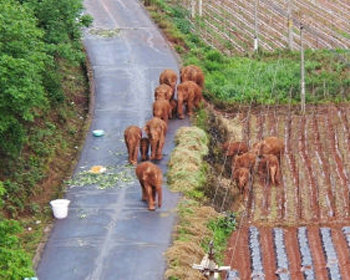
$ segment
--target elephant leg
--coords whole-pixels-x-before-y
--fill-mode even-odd
[[[147,193],[145,188],[144,184],[140,182],[142,190],[142,201],[147,201],[148,199]]]
[[[172,108],[170,105],[167,113],[168,115],[168,119],[172,119],[173,118],[172,113]]]
[[[156,188],[154,187],[152,187],[152,196],[154,203],[156,200]]]
[[[130,163],[134,165],[137,163],[137,155],[136,158],[136,162],[135,159],[135,147],[132,147],[130,151]]]
[[[167,124],[168,122],[168,118],[169,116],[167,111],[165,110],[164,110],[163,115],[163,119]]]
[[[190,116],[194,115],[193,114],[193,100],[189,100],[187,104],[187,114]]]
[[[156,190],[158,197],[158,208],[161,208],[162,204],[162,186],[160,185],[158,186],[156,186]]]
[[[275,179],[276,185],[279,185],[280,184],[281,176],[280,170],[278,167],[275,175]]]
[[[136,143],[135,147],[134,145],[133,154],[133,160],[134,164],[137,164],[138,150],[139,145],[140,147],[140,141],[139,139]]]
[[[158,144],[157,154],[156,156],[157,160],[161,160],[162,158],[162,153],[163,147],[165,143],[165,138],[163,135],[159,140],[159,146]]]
[[[159,141],[152,139],[151,142],[151,155],[150,159],[152,160],[156,159],[157,143]]]
[[[270,172],[271,181],[274,186],[275,184],[275,180],[276,174],[275,169],[272,168]]]
[[[131,156],[132,152],[131,154],[131,149],[129,145],[126,140],[125,138],[126,146],[127,146],[128,158],[129,163],[132,163],[132,158]]]
[[[148,184],[146,184],[145,187],[147,192],[148,198],[148,210],[152,211],[156,210],[155,209],[154,201],[152,191],[152,186]]]
[[[244,201],[247,201],[248,199],[248,195],[249,183],[245,185],[243,189],[243,195]]]
[[[178,101],[178,105],[177,110],[179,119],[183,119],[184,118],[183,107],[183,100],[179,99]]]

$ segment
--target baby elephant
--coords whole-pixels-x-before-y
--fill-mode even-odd
[[[135,126],[128,126],[124,132],[124,137],[125,143],[127,147],[128,153],[128,159],[129,163],[134,165],[137,164],[138,147],[140,146],[140,140],[142,136],[142,131],[139,127]]]
[[[246,168],[250,170],[255,167],[254,166],[256,161],[256,154],[253,152],[248,152],[234,158],[233,157],[232,166],[233,167],[232,170],[234,171],[237,169],[242,168]]]
[[[245,201],[248,197],[249,182],[250,174],[249,169],[245,168],[237,168],[233,173],[232,179],[235,181],[240,191],[241,196],[243,193],[244,197],[244,199]]]
[[[173,117],[172,116],[172,109],[170,104],[168,100],[163,99],[161,100],[156,100],[153,104],[153,116],[161,119],[167,123],[169,118]]]
[[[172,95],[170,99],[173,99],[175,91],[177,80],[177,75],[175,71],[170,69],[165,69],[161,74],[159,80],[159,84],[166,84],[172,88]]]
[[[226,153],[227,157],[231,157],[236,155],[240,155],[245,153],[248,152],[248,147],[246,143],[242,142],[226,142],[222,144],[222,149],[227,152]]]
[[[254,143],[253,149],[257,154],[257,155],[261,156],[264,154],[271,154],[276,155],[279,159],[280,161],[280,156],[284,154],[285,144],[284,145],[284,140],[276,137],[266,137],[265,139],[255,144]]]
[[[188,65],[190,66],[183,67],[181,70],[181,83],[188,81],[192,81],[199,85],[203,90],[204,82],[204,76],[203,72],[198,66],[194,65]]]
[[[260,178],[264,180],[269,179],[273,185],[279,185],[280,181],[280,168],[279,161],[277,157],[277,156],[270,154],[266,155],[263,155],[258,165],[258,171]]]
[[[168,100],[168,101],[172,99],[173,94],[173,90],[172,89],[169,85],[165,84],[161,84],[155,89],[155,93],[154,94],[155,100],[159,100],[164,99]]]
[[[156,195],[158,195],[158,208],[161,208],[162,204],[162,173],[161,169],[151,162],[147,161],[139,164],[136,168],[135,172],[138,179],[141,185],[142,191],[142,200],[148,202],[148,210],[153,211],[155,210],[155,205]]]
[[[165,143],[165,138],[167,130],[167,124],[162,120],[160,118],[154,117],[153,119],[149,120],[146,124],[144,129],[148,136],[149,142],[150,140],[151,150],[151,155],[150,159],[153,160],[158,159],[156,160],[161,160],[162,158],[162,153],[163,147]]]
[[[140,148],[141,156],[141,160],[144,161],[148,160],[149,158],[148,154],[149,152],[149,141],[147,137],[145,137],[141,139]]]

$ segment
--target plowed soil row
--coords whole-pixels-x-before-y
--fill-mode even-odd
[[[258,112],[252,112],[242,116],[243,124],[242,139],[248,143],[250,147],[256,142],[267,136],[276,136],[284,139],[286,145],[284,155],[281,159],[281,182],[278,186],[274,186],[269,182],[260,178],[256,173],[251,181],[249,197],[247,203],[247,216],[252,222],[272,225],[295,224],[305,224],[317,222],[321,217],[323,222],[345,221],[349,219],[350,205],[349,195],[350,185],[349,179],[350,169],[350,142],[349,121],[347,115],[348,109],[344,107],[333,107],[323,108],[312,107],[310,115],[305,116],[289,113],[284,110],[276,111],[272,108]]]

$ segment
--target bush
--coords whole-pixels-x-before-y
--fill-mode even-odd
[[[31,267],[31,261],[29,256],[21,247],[21,245],[17,236],[22,230],[18,222],[12,220],[8,220],[0,218],[0,279],[5,280],[18,280],[35,274]],[[0,180],[0,209],[2,208],[3,204],[2,196],[4,195],[6,191],[2,182]]]
[[[5,280],[19,280],[25,277],[29,277],[34,275],[34,271],[31,267],[31,261],[29,256],[21,247],[21,245],[17,236],[22,230],[18,222],[10,220],[0,220],[0,279]]]

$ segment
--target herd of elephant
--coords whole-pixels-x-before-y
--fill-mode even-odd
[[[174,70],[167,69],[162,72],[159,78],[159,86],[155,89],[154,96],[155,100],[153,104],[153,118],[147,122],[144,127],[147,137],[142,137],[142,128],[133,125],[126,128],[124,132],[124,137],[128,153],[128,160],[130,164],[137,165],[138,151],[140,148],[142,163],[138,164],[135,171],[142,188],[142,200],[148,202],[148,210],[155,211],[156,197],[158,195],[158,201],[157,205],[159,209],[162,204],[162,171],[154,164],[148,160],[162,160],[162,152],[166,137],[168,120],[172,118],[177,114],[178,118],[184,119],[184,108],[185,106],[187,115],[192,116],[194,108],[198,107],[202,99],[202,91],[204,83],[204,75],[202,70],[194,64],[181,68],[180,75],[180,83],[176,88],[178,76]],[[148,156],[149,150],[149,145],[151,148],[151,153],[150,157]],[[176,90],[177,100],[174,98]]]
[[[176,72],[170,69],[163,70],[159,78],[159,86],[155,89],[154,96],[155,100],[153,104],[153,118],[147,122],[144,129],[148,137],[142,137],[142,129],[137,126],[132,125],[126,128],[124,132],[124,137],[128,152],[128,158],[129,164],[137,165],[138,152],[140,149],[142,163],[138,164],[135,171],[142,189],[142,200],[148,202],[148,210],[153,211],[156,209],[156,195],[158,199],[157,205],[159,209],[162,204],[162,172],[160,168],[148,160],[162,160],[162,152],[166,137],[168,120],[172,118],[177,114],[178,118],[183,119],[185,106],[187,115],[192,116],[194,108],[198,107],[202,99],[202,91],[204,83],[204,75],[201,69],[193,64],[180,69],[180,84],[176,87],[178,79]],[[280,160],[284,150],[284,140],[276,137],[267,137],[259,142],[254,144],[250,151],[248,145],[243,142],[225,142],[222,146],[223,151],[225,151],[227,157],[232,157],[232,178],[236,183],[246,201],[248,194],[248,185],[257,163],[257,171],[261,179],[266,182],[270,182],[274,185],[278,185],[280,181]],[[150,157],[148,156],[149,150],[149,146],[151,146],[151,153]],[[174,98],[176,90],[177,100]]]
[[[244,201],[246,201],[248,197],[249,183],[254,170],[256,170],[261,180],[266,183],[270,182],[274,185],[278,185],[280,182],[280,164],[281,156],[283,155],[285,147],[284,140],[276,137],[267,137],[261,141],[254,144],[251,150],[248,149],[248,145],[243,142],[227,142],[223,143],[222,148],[226,153],[227,157],[232,157],[232,179],[236,182],[241,194],[244,195]]]

